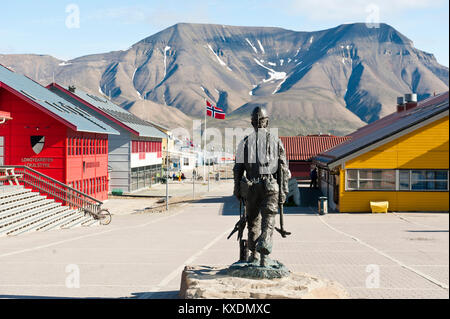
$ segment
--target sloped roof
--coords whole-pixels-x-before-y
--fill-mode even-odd
[[[287,159],[291,161],[306,161],[310,160],[315,156],[320,153],[328,150],[348,140],[350,138],[346,136],[333,136],[322,135],[318,136],[285,136],[280,138],[285,148],[286,152]]]
[[[350,156],[356,152],[364,150],[365,148],[382,141],[396,134],[397,134],[436,116],[445,114],[449,109],[449,91],[428,98],[418,103],[417,107],[401,112],[396,112],[365,126],[348,135],[352,139],[328,151],[320,154],[314,158],[315,161],[326,164],[331,164],[345,157]]]
[[[15,91],[18,95],[30,102],[43,111],[68,126],[77,131],[108,134],[120,134],[116,130],[86,112],[80,108],[66,101],[31,79],[23,75],[16,73],[1,65],[0,66],[0,85],[6,89]]]
[[[108,99],[84,92],[77,87],[74,92],[70,91],[69,88],[63,86],[56,83],[53,83],[46,87],[53,90],[56,89],[76,99],[88,107],[118,124],[136,135],[146,137],[167,138],[166,134],[157,128],[151,123],[140,118],[108,100]]]

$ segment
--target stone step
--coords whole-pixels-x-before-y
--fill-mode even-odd
[[[33,216],[19,220],[11,224],[6,227],[1,229],[0,234],[0,235],[4,235],[28,226],[45,219],[50,217],[56,214],[62,210],[66,209],[66,207],[59,206],[55,206],[55,207],[49,209],[41,212]]]
[[[80,214],[77,210],[70,209],[70,213],[68,213],[62,216],[58,219],[53,221],[52,222],[37,229],[39,231],[47,231],[51,230],[58,229],[63,225],[71,221]]]
[[[18,196],[31,192],[31,189],[26,189],[22,187],[16,186],[11,186],[11,189],[6,189],[0,190],[0,204],[3,204],[9,198]]]
[[[76,227],[82,225],[80,224],[87,221],[91,218],[93,217],[89,216],[84,216],[84,214],[81,214],[69,222],[65,224],[64,224],[60,227],[64,229],[72,228]]]
[[[53,200],[47,199],[43,197],[38,201],[32,201],[31,203],[10,209],[0,213],[0,222],[4,219],[14,215],[34,209],[44,205],[49,201],[55,202]]]
[[[0,220],[0,232],[2,228],[25,219],[31,218],[34,216],[38,215],[55,207],[62,206],[58,203],[53,202],[55,201],[49,200],[44,200],[42,205],[39,206],[32,209],[20,212],[16,214],[13,214],[8,217],[4,218]]]
[[[47,198],[44,196],[42,196],[37,193],[32,192],[25,195],[21,196],[15,200],[12,200],[9,202],[0,206],[0,213],[5,211],[11,209],[25,205],[29,204],[36,201],[41,200]]]
[[[48,225],[67,216],[69,216],[74,212],[67,207],[63,206],[56,210],[40,219],[37,220],[32,223],[18,229],[13,230],[7,233],[8,236],[15,236],[27,232],[31,231],[35,231]]]
[[[93,218],[92,219],[87,221],[87,222],[82,223],[81,225],[84,227],[99,226],[100,224],[99,220],[97,220]]]

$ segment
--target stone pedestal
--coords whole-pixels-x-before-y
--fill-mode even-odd
[[[271,279],[254,279],[235,277],[228,275],[228,267],[190,266],[186,266],[182,274],[180,292],[180,297],[186,299],[251,299],[282,299],[286,298],[299,299],[342,299],[349,298],[348,293],[340,284],[304,273],[290,273],[287,277]]]

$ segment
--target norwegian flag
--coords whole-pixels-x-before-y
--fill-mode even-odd
[[[206,101],[207,108],[206,111],[206,115],[210,117],[213,117],[217,119],[225,119],[225,113],[222,109],[212,105],[209,101]]]

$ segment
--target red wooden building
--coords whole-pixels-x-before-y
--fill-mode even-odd
[[[280,137],[281,141],[282,141],[286,151],[286,156],[289,163],[289,168],[294,179],[301,180],[310,180],[310,172],[312,164],[312,158],[319,154],[336,146],[348,140],[350,138],[346,136],[318,135],[310,135],[308,136],[290,136]]]
[[[106,199],[108,191],[108,134],[119,134],[116,130],[72,104],[59,97],[44,87],[25,76],[13,72],[0,64],[0,111],[9,112],[14,119],[0,126],[0,137],[3,141],[4,154],[3,159],[4,165],[26,165],[61,182],[65,183],[100,200]]]
[[[97,96],[83,91],[74,86],[64,87],[56,83],[51,83],[47,88],[70,103],[79,107],[94,116],[99,118],[121,134],[108,136],[108,159],[110,183],[109,182],[110,191],[132,192],[152,185],[159,182],[159,178],[162,173],[162,139],[168,136],[151,123],[143,120],[119,106],[104,97]]]

